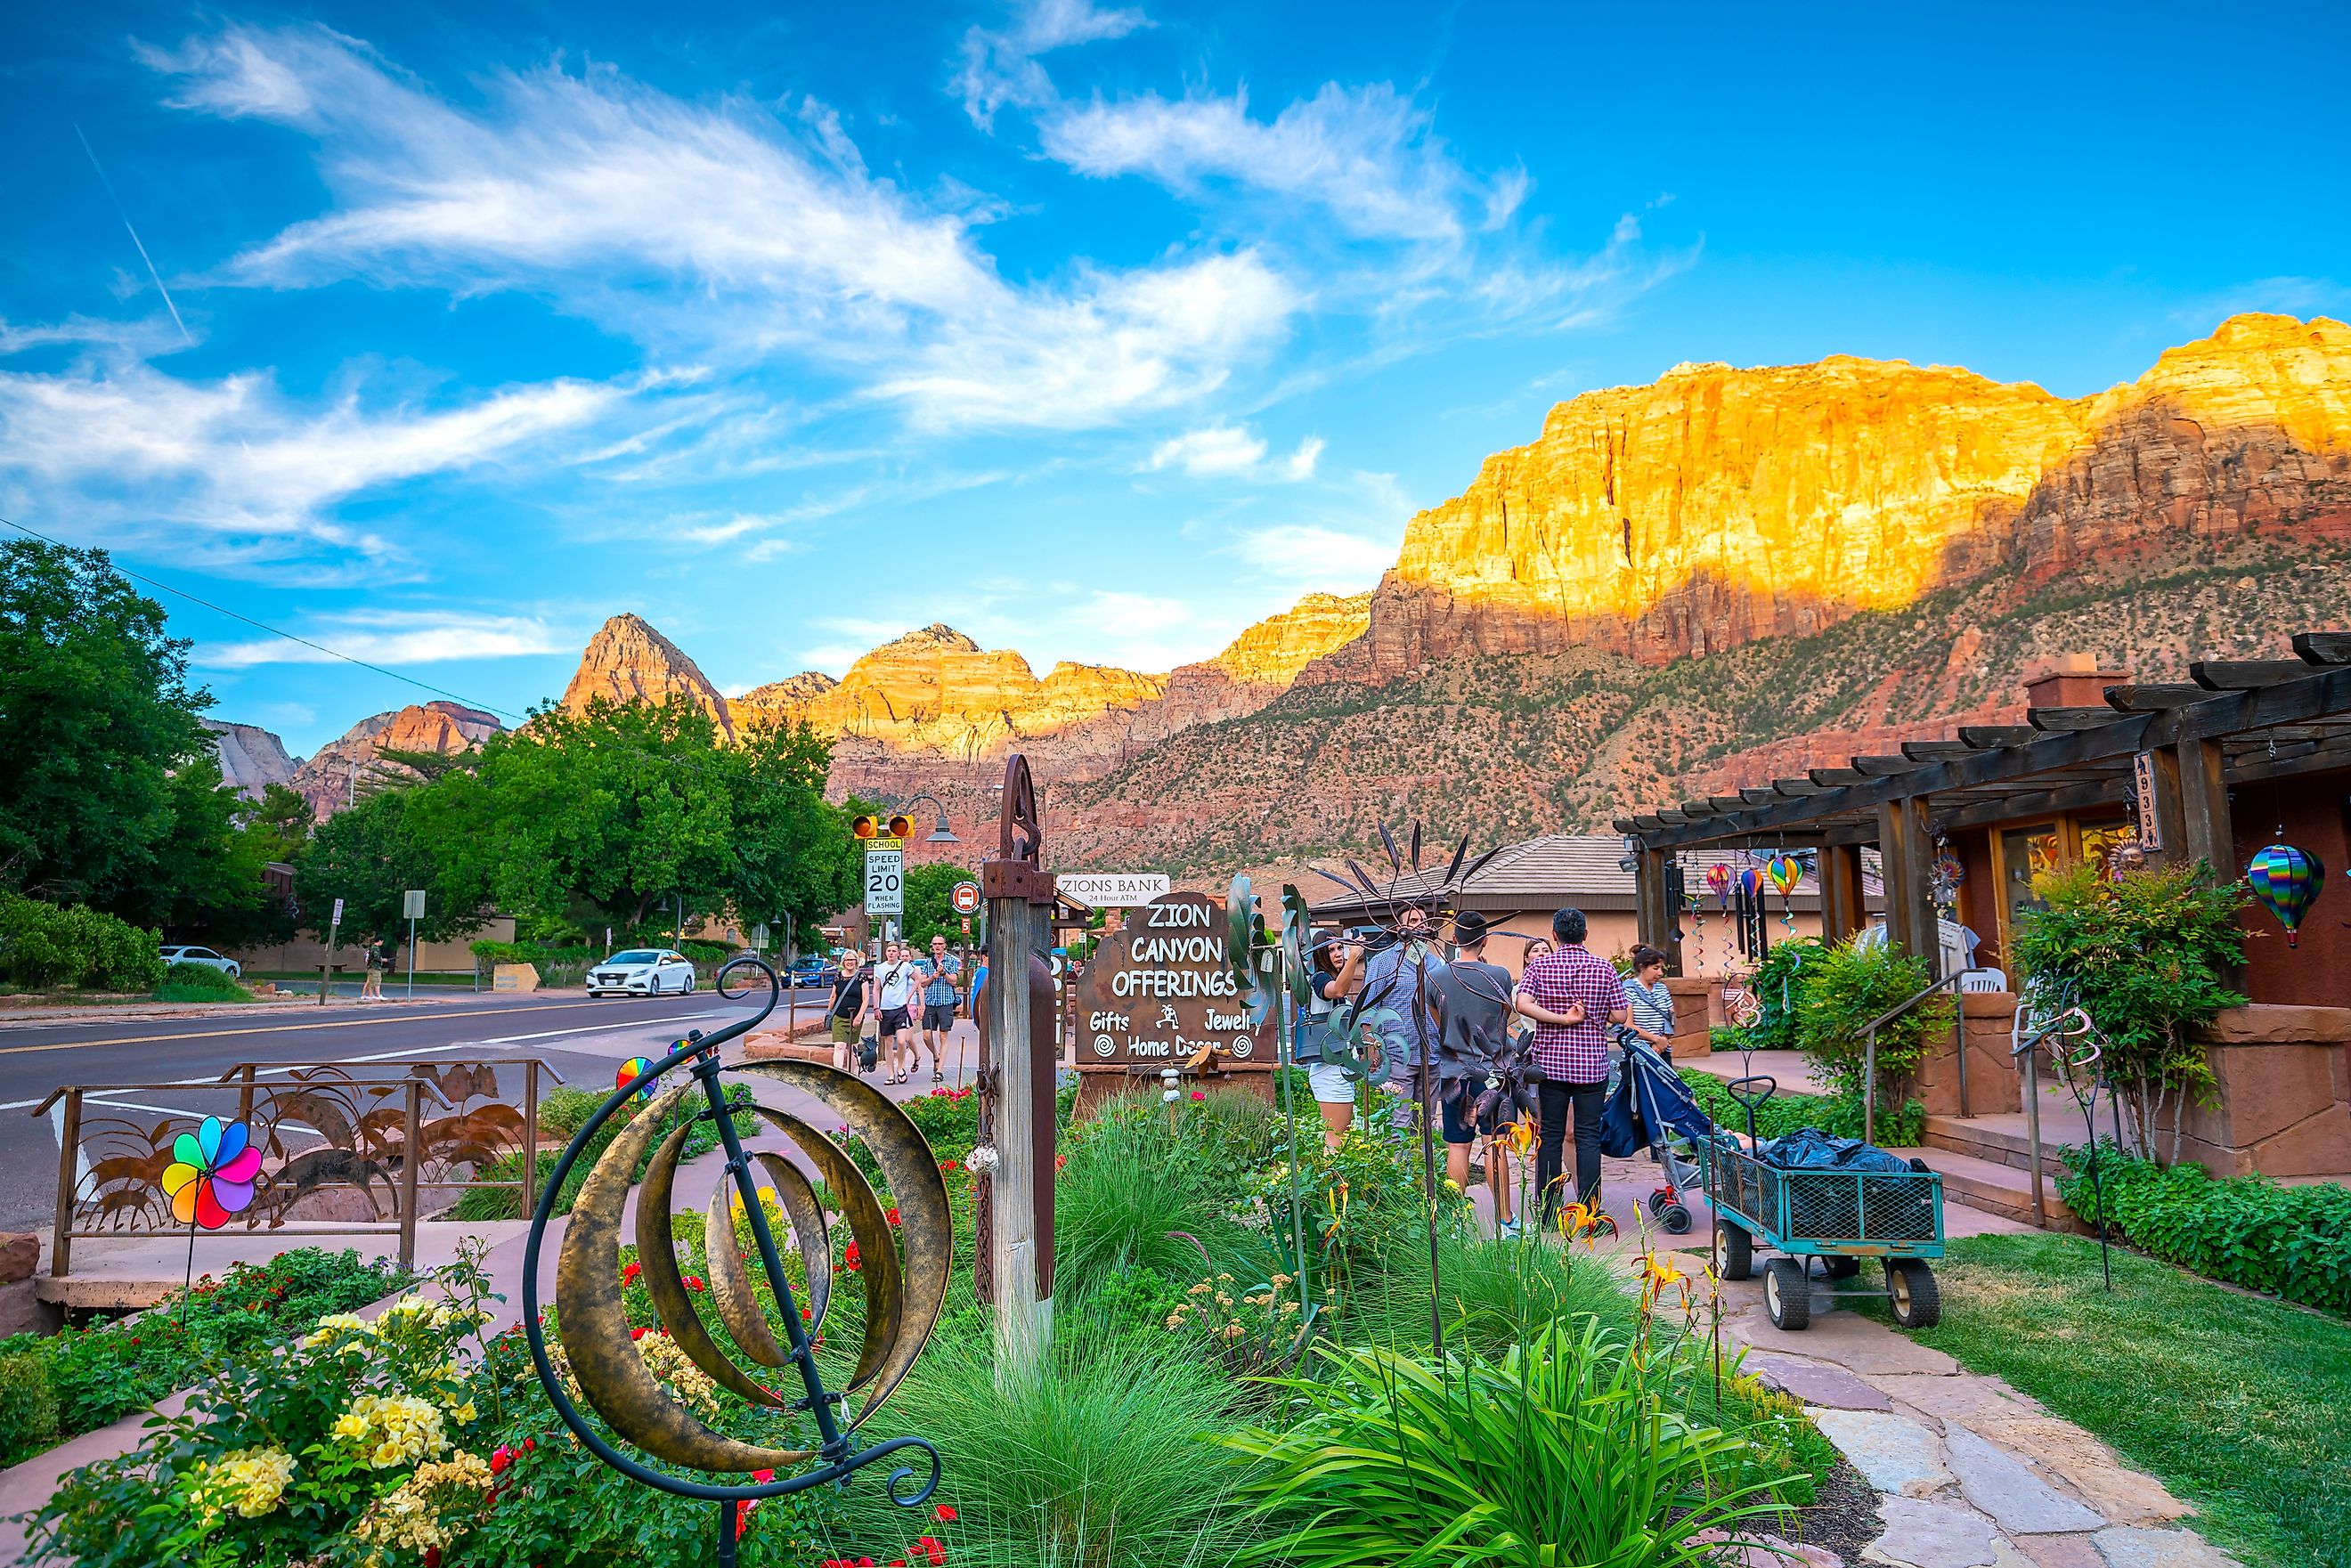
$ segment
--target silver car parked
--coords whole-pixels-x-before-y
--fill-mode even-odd
[[[233,978],[241,977],[241,964],[210,948],[199,946],[165,946],[161,948],[161,956],[165,964],[184,963],[217,969]]]

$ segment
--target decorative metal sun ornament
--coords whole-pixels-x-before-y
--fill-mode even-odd
[[[912,1509],[928,1499],[941,1476],[938,1452],[924,1438],[905,1436],[861,1448],[855,1433],[904,1378],[932,1333],[946,1292],[954,1241],[946,1189],[928,1145],[903,1111],[863,1081],[823,1064],[782,1059],[722,1066],[719,1049],[765,1020],[782,993],[776,973],[762,960],[742,956],[719,970],[720,995],[737,968],[757,969],[768,982],[767,1003],[755,1016],[687,1041],[622,1080],[573,1138],[544,1186],[526,1247],[523,1322],[538,1376],[558,1414],[592,1453],[627,1476],[664,1491],[718,1503],[717,1563],[735,1563],[739,1504],[838,1481],[904,1448],[927,1458],[927,1479],[910,1496],[898,1491],[915,1468],[895,1468],[884,1485],[892,1501]],[[633,1228],[642,1275],[667,1335],[708,1376],[756,1406],[810,1413],[818,1433],[813,1448],[779,1448],[740,1440],[709,1427],[665,1392],[639,1354],[625,1317],[618,1255],[623,1214],[635,1170],[650,1153]],[[832,1243],[823,1207],[800,1166],[776,1152],[743,1149],[731,1113],[746,1111],[766,1122],[804,1155],[848,1220],[866,1296],[862,1339],[852,1375],[840,1392],[827,1390],[812,1348],[831,1303]],[[759,1368],[796,1368],[804,1396],[794,1399],[741,1369],[703,1321],[680,1273],[671,1207],[676,1175],[692,1127],[712,1122],[727,1160],[702,1218],[712,1279],[706,1300],[736,1352]],[[560,1349],[577,1387],[602,1425],[577,1408],[552,1361],[538,1303],[538,1257],[545,1231],[569,1170],[606,1121],[682,1066],[687,1080],[654,1093],[597,1159],[577,1197],[559,1253],[556,1292]],[[894,1228],[866,1177],[841,1149],[804,1120],[764,1106],[727,1106],[720,1078],[728,1071],[774,1079],[814,1100],[873,1153],[901,1221]],[[792,1291],[752,1172],[755,1164],[770,1180],[808,1275],[807,1318]],[[737,1248],[733,1215],[741,1208],[785,1336],[779,1340],[762,1309],[760,1291]],[[814,1461],[815,1469],[763,1481],[707,1480],[659,1466],[734,1476],[793,1469]],[[845,1420],[851,1395],[863,1392],[862,1405]],[[644,1457],[623,1452],[615,1436]]]

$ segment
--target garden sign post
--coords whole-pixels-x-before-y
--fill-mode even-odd
[[[1055,878],[1040,867],[1043,831],[1026,758],[1015,752],[1008,760],[1000,822],[999,856],[982,865],[990,983],[985,989],[986,1037],[989,1045],[983,1082],[991,1114],[995,1159],[989,1185],[988,1269],[997,1321],[998,1381],[1024,1380],[1040,1372],[1051,1340],[1051,1231],[1055,1075],[1058,1038],[1051,1030],[1050,976],[1040,1005],[1036,985],[1055,896]],[[1053,1043],[1039,1049],[1039,1022]]]

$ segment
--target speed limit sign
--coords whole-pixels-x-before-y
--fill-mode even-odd
[[[903,870],[903,851],[896,849],[868,849],[865,857],[865,885],[864,908],[869,915],[904,915]]]
[[[960,915],[970,915],[979,909],[981,902],[981,890],[977,883],[968,881],[956,883],[951,893],[951,906]]]

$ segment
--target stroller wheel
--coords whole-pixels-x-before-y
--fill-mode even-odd
[[[1678,1202],[1665,1204],[1658,1211],[1657,1218],[1664,1229],[1669,1233],[1677,1235],[1688,1233],[1692,1227],[1692,1218],[1687,1207]]]

